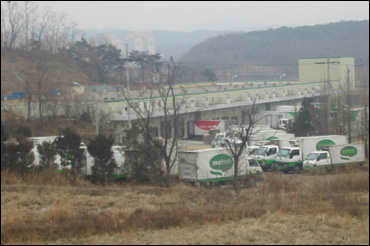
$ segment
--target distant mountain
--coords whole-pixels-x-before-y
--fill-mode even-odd
[[[244,33],[232,33],[210,38],[192,47],[180,60],[184,64],[198,68],[202,67],[209,68],[215,71],[220,79],[228,79],[229,74],[237,74],[239,79],[276,79],[280,75],[286,73],[288,79],[296,79],[298,75],[298,58],[326,57],[354,57],[357,65],[363,60],[367,60],[368,66],[369,50],[369,20],[363,21],[350,21],[326,24],[327,25],[306,26],[290,28],[284,27],[262,31],[256,31]]]
[[[228,33],[229,32],[223,31],[217,31],[197,30],[199,31],[188,32],[166,31],[147,31],[151,34],[155,41],[156,47],[156,53],[162,53],[164,59],[168,59],[172,56],[175,60],[179,60],[191,47],[200,43],[209,38]],[[107,35],[114,34],[118,38],[124,41],[127,35],[136,31],[123,30],[121,29],[106,29],[102,30],[88,29],[84,31],[87,37],[99,35]]]

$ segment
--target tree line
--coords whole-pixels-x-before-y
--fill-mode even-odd
[[[66,14],[62,13],[56,13],[47,8],[40,9],[40,8],[35,2],[29,1],[1,1],[1,49],[18,49],[27,51],[34,50],[42,50],[47,51],[53,54],[57,53],[59,48],[65,47],[74,42],[77,35],[80,31],[75,22],[67,23]]]
[[[1,171],[7,170],[18,173],[24,178],[31,172],[55,171],[55,175],[58,175],[57,170],[62,167],[62,172],[69,178],[71,185],[76,185],[79,177],[83,176],[82,168],[86,167],[87,153],[93,157],[93,164],[91,168],[92,174],[90,180],[95,183],[104,185],[115,180],[115,171],[120,168],[119,172],[124,172],[127,180],[141,183],[163,185],[170,180],[165,180],[165,173],[162,163],[163,158],[159,152],[154,150],[153,145],[151,151],[148,151],[148,144],[138,138],[138,131],[139,127],[134,127],[128,132],[124,142],[129,145],[124,146],[125,163],[117,163],[114,158],[112,148],[114,141],[114,136],[100,134],[95,137],[88,140],[87,149],[81,148],[81,137],[76,131],[71,128],[60,129],[60,135],[52,141],[45,141],[40,144],[35,144],[27,138],[31,135],[29,128],[21,126],[14,134],[15,141],[11,139],[3,124],[1,124]],[[34,166],[35,155],[39,155],[39,162]],[[57,162],[57,154],[60,158],[60,168]],[[36,147],[36,151],[32,151]]]

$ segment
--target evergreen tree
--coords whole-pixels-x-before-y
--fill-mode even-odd
[[[126,131],[126,133],[123,139],[124,144],[125,158],[125,170],[127,173],[127,177],[131,180],[133,180],[139,183],[153,184],[157,184],[162,185],[162,181],[165,173],[162,167],[163,158],[155,144],[147,139],[145,139],[145,135],[143,130],[138,125],[133,124],[132,128]]]
[[[16,138],[18,141],[32,136],[32,132],[30,128],[31,127],[25,126],[19,126],[17,130],[16,130],[14,134]]]
[[[201,72],[201,77],[203,81],[217,81],[217,78],[213,70],[206,68]]]
[[[151,55],[146,51],[142,52],[134,50],[135,51],[130,52],[129,61],[135,64],[140,68],[141,72],[141,82],[145,83],[146,81],[146,74],[148,73],[159,70],[159,67],[161,67],[163,63],[159,60],[161,60],[161,56],[159,53]]]
[[[105,184],[107,179],[109,179],[114,173],[115,168],[118,168],[113,156],[112,146],[114,141],[114,137],[112,136],[107,137],[103,135],[99,135],[92,139],[91,139],[89,145],[88,143],[87,149],[90,155],[94,157],[94,164],[92,168],[92,172],[93,174],[94,180],[100,183]]]
[[[26,174],[33,163],[34,161],[34,153],[30,151],[32,150],[34,145],[33,142],[23,139],[24,140],[20,140],[18,144],[13,143],[8,145],[7,144],[6,155],[6,164],[5,168],[10,168],[8,169],[12,171],[19,172],[23,178]]]
[[[6,155],[6,147],[5,142],[8,138],[8,136],[5,129],[4,125],[1,122],[1,170],[5,169],[6,165],[7,165],[6,160],[7,162]]]
[[[40,157],[40,166],[43,170],[52,168],[55,169],[57,168],[57,164],[55,163],[57,152],[56,144],[51,142],[44,141],[42,144],[37,145],[37,149]]]
[[[297,118],[295,123],[294,123],[292,131],[297,136],[308,136],[313,135],[315,131],[314,127],[314,123],[317,119],[317,116],[315,108],[310,102],[308,98],[304,98],[302,102],[302,106],[299,112],[298,118]]]
[[[84,153],[84,149],[80,148],[81,142],[81,137],[75,132],[70,128],[66,128],[61,131],[61,135],[56,139],[57,151],[61,158],[61,162],[62,166],[70,168],[71,177],[71,181],[72,185],[76,185],[77,177],[80,172],[82,167],[86,164],[86,157]]]

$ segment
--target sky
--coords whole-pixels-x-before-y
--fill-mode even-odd
[[[49,6],[53,12],[65,12],[68,21],[77,23],[79,29],[123,29],[131,31],[147,31],[162,30],[186,32],[198,30],[227,31],[238,31],[259,30],[284,26],[290,27],[323,24],[334,22],[354,20],[369,20],[369,1],[283,1],[182,1],[64,1],[35,1],[40,7]]]

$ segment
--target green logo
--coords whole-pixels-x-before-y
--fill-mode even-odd
[[[346,146],[348,147],[343,148],[340,153],[341,153],[342,156],[346,156],[351,157],[356,155],[357,153],[357,149],[355,147],[351,146]],[[343,157],[342,158],[343,160]]]
[[[273,140],[273,139],[277,139],[279,138],[275,136],[271,136],[273,137],[266,138],[266,141]]]
[[[215,170],[220,170],[221,172],[216,172],[211,170],[211,174],[216,175],[222,176],[222,172],[223,172],[230,170],[233,166],[233,158],[228,155],[224,154],[220,154],[215,156],[210,160],[210,167]]]
[[[179,161],[182,163],[185,163],[186,162],[185,158],[181,158]]]
[[[319,151],[321,146],[336,145],[334,144],[336,143],[331,140],[323,140],[319,142],[318,142],[316,146],[316,150],[317,150]]]

